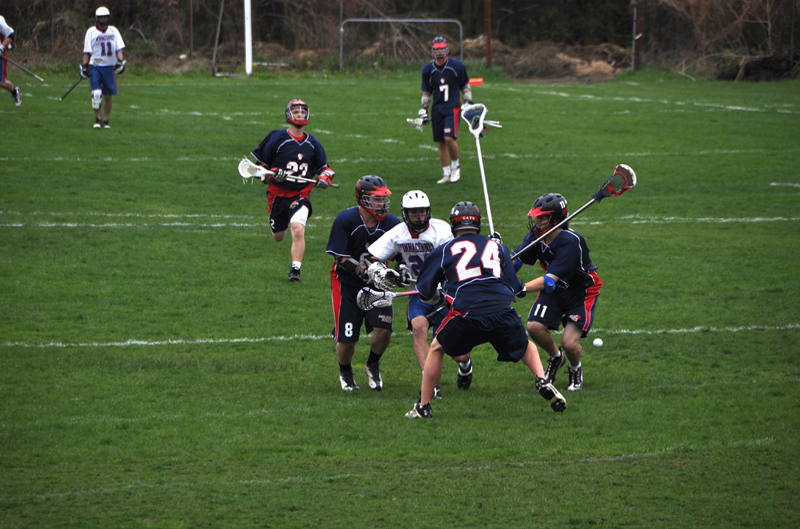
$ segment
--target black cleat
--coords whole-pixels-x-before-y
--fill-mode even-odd
[[[536,380],[536,387],[539,394],[548,401],[554,412],[563,412],[566,408],[567,404],[565,399],[555,387],[545,379],[541,378]]]
[[[582,366],[574,370],[570,367],[568,370],[569,378],[569,382],[567,390],[572,391],[577,391],[583,389],[583,379]]]
[[[381,391],[383,388],[383,384],[380,372],[379,364],[372,365],[366,364],[364,365],[366,375],[367,373],[370,389],[377,391]]]
[[[462,370],[460,364],[458,365],[457,386],[460,389],[464,390],[468,390],[470,386],[472,381],[473,367],[471,361],[469,367],[466,372]]]
[[[288,280],[291,282],[299,282],[300,280],[300,269],[298,268],[291,268],[289,273],[288,276]]]
[[[560,347],[561,354],[557,357],[549,357],[547,366],[544,373],[544,377],[548,382],[553,383],[555,380],[558,371],[561,367],[565,365],[566,361],[566,357]]]
[[[405,416],[410,419],[424,418],[431,419],[432,417],[432,411],[430,403],[428,403],[421,407],[419,402],[417,402],[412,410],[406,413]]]
[[[343,391],[350,391],[359,390],[359,388],[356,384],[354,380],[354,375],[352,371],[350,371],[345,373],[340,371],[340,381],[341,387]]]

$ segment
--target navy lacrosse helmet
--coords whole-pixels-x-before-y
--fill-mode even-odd
[[[437,60],[443,60],[447,58],[449,54],[449,48],[447,42],[445,38],[441,36],[438,36],[432,40],[431,48],[432,56]]]
[[[381,177],[373,175],[367,175],[360,178],[357,182],[355,190],[358,204],[363,207],[376,219],[380,221],[386,218],[389,209],[391,192],[385,182]]]
[[[465,230],[475,230],[480,234],[481,220],[481,213],[479,209],[474,203],[467,201],[463,201],[458,203],[452,208],[450,216],[450,223],[453,234],[457,236],[457,232]]]
[[[528,214],[528,226],[530,230],[537,238],[549,231],[568,216],[568,206],[567,201],[561,194],[553,193],[548,193],[537,198]],[[549,215],[548,224],[542,228],[537,228],[536,223],[536,218],[540,216],[546,216]],[[564,227],[568,228],[568,222]]]

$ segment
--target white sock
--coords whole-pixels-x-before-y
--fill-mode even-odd
[[[451,170],[450,166],[446,166],[448,167],[443,167],[443,172],[444,176],[450,176],[451,172]]]
[[[301,267],[301,264],[303,264],[299,261],[292,261],[292,265],[291,265],[293,269],[298,269],[298,271]]]
[[[460,167],[459,162],[460,161],[456,160],[451,162],[451,167],[452,169],[456,169]]]
[[[471,364],[471,359],[464,363],[460,363],[459,361],[459,366],[460,366],[462,371],[468,371],[469,368]]]
[[[570,371],[575,371],[581,368],[582,364],[580,362],[578,365],[574,367],[570,365],[569,368]]]

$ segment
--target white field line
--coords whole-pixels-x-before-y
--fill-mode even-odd
[[[220,344],[241,343],[258,343],[274,341],[315,340],[332,340],[332,334],[315,335],[307,334],[297,334],[286,336],[273,336],[254,338],[241,338],[219,339],[204,338],[194,339],[146,340],[131,339],[120,342],[93,342],[71,343],[57,342],[39,343],[7,342],[1,345],[5,347],[44,349],[49,348],[86,348],[95,347],[104,348],[137,346],[142,347],[180,345]],[[597,328],[592,330],[592,335],[649,335],[672,334],[685,334],[711,332],[716,333],[732,333],[754,331],[776,331],[800,329],[800,323],[792,323],[780,326],[765,326],[757,325],[729,327],[698,326],[680,329],[633,330],[627,329],[609,329]]]
[[[800,183],[771,183],[768,185],[773,186],[782,186],[795,187],[800,188]]]
[[[46,500],[95,495],[117,494],[134,491],[162,491],[180,489],[211,489],[219,487],[279,486],[288,483],[318,483],[332,480],[341,481],[360,479],[370,475],[376,479],[391,470],[384,471],[377,470],[370,472],[346,472],[332,475],[316,471],[311,473],[277,478],[266,478],[226,481],[219,480],[163,483],[154,481],[150,482],[141,481],[121,486],[36,494],[23,494],[0,497],[0,501],[11,502],[38,500]],[[600,457],[587,457],[570,460],[567,464],[585,464],[592,465],[662,457],[677,453],[698,452],[702,453],[720,449],[728,450],[770,445],[775,443],[773,436],[754,439],[739,439],[727,441],[712,441],[703,444],[683,443],[654,450]],[[532,460],[522,460],[471,466],[454,466],[450,465],[418,467],[399,471],[409,476],[428,474],[436,476],[447,475],[464,475],[465,477],[479,473],[483,474],[502,469],[520,469],[540,467],[553,464],[552,461]]]

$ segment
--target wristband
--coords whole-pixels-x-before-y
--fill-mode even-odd
[[[552,277],[545,275],[544,278],[544,292],[547,293],[552,293],[555,289],[556,285],[555,281]]]

